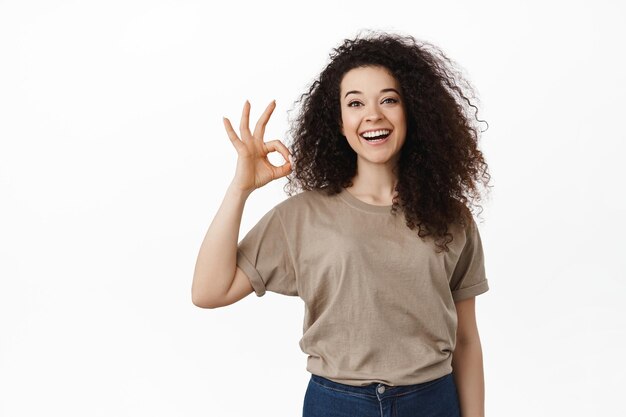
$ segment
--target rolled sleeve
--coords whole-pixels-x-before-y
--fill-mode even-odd
[[[471,223],[466,229],[466,241],[455,268],[450,281],[450,287],[454,302],[463,300],[486,292],[490,289],[486,276],[483,247],[480,234],[477,226],[473,218]]]
[[[257,296],[261,297],[268,291],[291,296],[298,296],[293,258],[285,229],[278,211],[275,206],[263,216],[238,244],[237,255],[237,266],[245,272]]]
[[[252,263],[246,257],[242,251],[239,248],[237,251],[237,266],[244,271],[248,278],[257,296],[260,297],[264,295],[266,291],[265,285],[261,276]]]

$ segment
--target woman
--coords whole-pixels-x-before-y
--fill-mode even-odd
[[[467,203],[477,195],[477,180],[490,178],[482,154],[477,147],[477,133],[462,104],[469,101],[453,77],[449,59],[435,47],[408,37],[384,33],[346,41],[331,54],[331,61],[309,89],[293,129],[291,151],[279,140],[263,142],[264,130],[276,103],[270,103],[251,133],[248,126],[250,103],[245,103],[238,137],[229,120],[224,118],[225,129],[238,154],[237,171],[225,198],[208,231],[198,256],[192,290],[194,305],[211,308],[232,304],[254,291],[260,297],[267,291],[301,297],[305,303],[304,332],[299,347],[308,354],[307,369],[312,374],[304,399],[304,417],[345,415],[424,416],[484,416],[484,388],[481,346],[475,318],[475,296],[488,291],[481,238]],[[286,175],[290,188],[303,190],[273,207],[237,244],[237,237],[245,200],[253,190]],[[265,156],[274,150],[290,161],[277,168]]]

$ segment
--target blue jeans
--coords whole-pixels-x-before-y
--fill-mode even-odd
[[[452,373],[433,380],[413,385],[391,386],[376,382],[366,386],[353,386],[338,383],[312,373],[305,395],[303,409],[303,417],[460,417],[459,401],[456,387]]]

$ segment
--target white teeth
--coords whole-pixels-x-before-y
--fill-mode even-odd
[[[387,134],[391,134],[389,130],[379,130],[377,131],[373,131],[367,132],[362,134],[363,137],[373,137]]]

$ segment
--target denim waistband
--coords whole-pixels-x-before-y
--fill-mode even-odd
[[[392,386],[381,383],[374,383],[364,386],[355,386],[339,383],[315,374],[311,374],[311,380],[320,385],[330,389],[352,395],[378,398],[402,396],[420,390],[425,389],[442,381],[448,378],[453,378],[452,372],[433,380],[411,385],[406,385]]]

